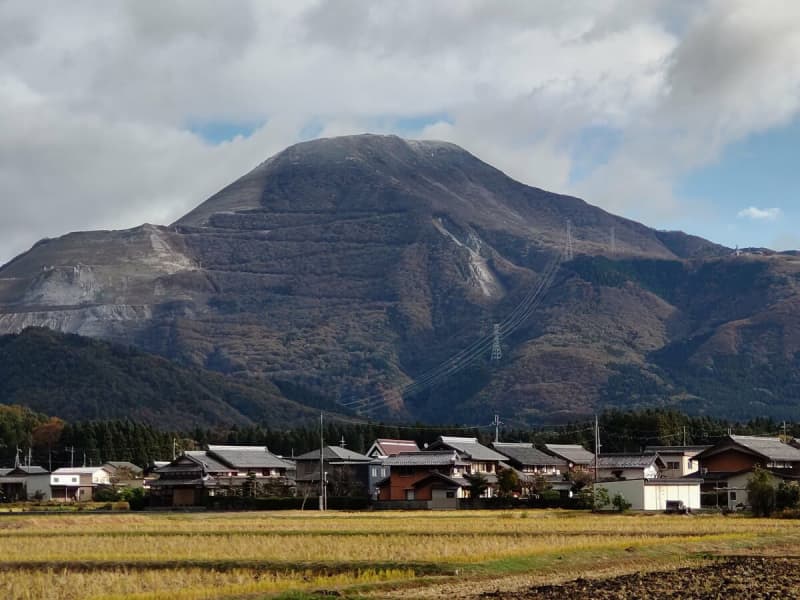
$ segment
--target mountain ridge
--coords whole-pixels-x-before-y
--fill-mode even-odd
[[[775,352],[778,347],[752,328],[760,322],[791,332],[797,262],[789,255],[734,257],[728,248],[679,232],[657,231],[575,199],[521,184],[456,145],[367,134],[302,142],[274,155],[167,227],[147,225],[120,232],[75,233],[42,242],[0,269],[0,332],[13,332],[34,324],[134,345],[185,364],[209,366],[222,372],[285,381],[332,400],[375,399],[368,414],[385,418],[438,420],[499,409],[522,424],[585,415],[619,397],[620,380],[657,383],[646,401],[679,406],[697,394],[682,383],[694,365],[736,352],[756,359]],[[536,300],[537,311],[502,339],[504,359],[497,364],[478,354],[453,380],[420,389],[407,387],[490,333],[550,279],[549,292]],[[677,372],[658,364],[658,352],[705,337]],[[547,267],[563,253],[568,221],[575,255],[551,275]],[[703,396],[692,410],[725,410],[722,398]],[[770,305],[782,302],[783,313],[770,314]],[[729,340],[745,336],[753,339],[738,345]],[[788,360],[793,341],[780,349]],[[763,285],[738,285],[761,277]],[[402,389],[418,392],[404,398]]]

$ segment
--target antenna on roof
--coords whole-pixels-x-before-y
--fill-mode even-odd
[[[343,435],[342,436],[340,442],[340,447],[345,448],[347,444],[346,445],[346,441]]]

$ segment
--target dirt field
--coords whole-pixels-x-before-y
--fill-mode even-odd
[[[512,592],[486,592],[476,597],[483,599],[508,600],[516,599],[559,600],[570,598],[590,598],[596,600],[622,600],[651,598],[684,600],[751,599],[769,600],[800,598],[800,558],[737,557],[728,559],[722,559],[714,564],[698,568],[627,575],[604,579],[589,579],[581,578],[564,584],[533,587]]]

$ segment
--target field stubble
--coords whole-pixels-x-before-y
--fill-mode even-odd
[[[0,519],[0,567],[3,571],[0,593],[10,599],[134,598],[138,600],[265,597],[291,590],[330,590],[376,596],[469,596],[481,590],[562,581],[565,574],[575,577],[592,568],[609,570],[609,574],[684,564],[702,553],[740,551],[792,541],[800,529],[795,522],[709,516],[688,517],[596,515],[562,511],[494,512],[463,512],[445,513],[246,513],[8,516]]]

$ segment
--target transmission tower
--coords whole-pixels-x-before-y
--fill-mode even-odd
[[[612,256],[616,256],[616,238],[615,229],[613,226],[610,231],[610,251]]]
[[[491,361],[497,361],[501,360],[502,356],[501,342],[500,323],[495,323],[493,327],[493,341],[491,351]]]
[[[568,219],[566,222],[566,237],[565,260],[569,261],[574,258],[574,254],[572,234],[572,227],[571,220]]]

